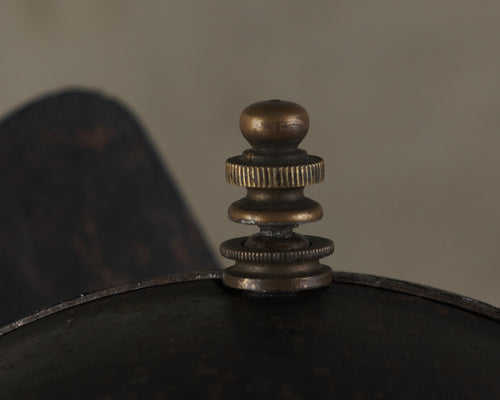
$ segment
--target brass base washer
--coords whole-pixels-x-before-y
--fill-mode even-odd
[[[330,267],[324,265],[320,265],[314,273],[303,276],[270,276],[252,277],[248,275],[241,276],[236,270],[237,266],[226,268],[223,272],[223,283],[227,286],[236,289],[249,291],[253,292],[268,293],[295,292],[305,290],[315,289],[327,286],[331,284],[333,279],[333,273]]]

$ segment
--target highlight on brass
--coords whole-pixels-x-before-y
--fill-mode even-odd
[[[300,224],[317,221],[322,218],[323,210],[317,202],[304,196],[304,187],[322,182],[324,177],[324,162],[320,157],[312,156],[297,147],[309,130],[309,117],[307,111],[299,105],[288,101],[270,100],[252,104],[242,111],[240,118],[240,130],[252,147],[241,155],[227,159],[225,171],[227,183],[247,188],[247,196],[231,204],[227,214],[232,221],[245,224],[257,225],[261,231],[248,237],[235,238],[222,243],[220,249],[223,256],[235,261],[234,265],[224,270],[223,283],[232,288],[256,292],[285,293],[328,286],[332,281],[332,269],[320,263],[320,259],[333,253],[334,245],[330,239],[301,235],[293,231]]]

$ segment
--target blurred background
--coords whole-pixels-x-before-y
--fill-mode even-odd
[[[243,190],[224,183],[224,160],[249,147],[238,131],[239,112],[250,103],[271,98],[291,100],[303,105],[311,115],[311,130],[301,147],[326,159],[326,182],[305,192],[324,206],[325,216],[321,222],[300,228],[298,232],[331,237],[338,249],[326,262],[335,269],[381,275],[425,284],[460,293],[500,306],[500,154],[500,1],[423,0],[351,1],[189,1],[47,0],[43,1],[3,0],[0,6],[0,116],[41,94],[68,87],[95,88],[126,103],[138,115],[214,249],[227,238],[254,233],[255,229],[228,222],[225,213],[230,203],[245,195]]]

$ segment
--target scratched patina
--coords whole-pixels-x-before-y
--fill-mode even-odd
[[[111,291],[101,299],[89,298],[88,302],[53,313],[18,328],[14,327],[0,338],[0,398],[17,399],[57,398],[92,399],[429,399],[500,399],[500,325],[499,310],[476,301],[440,291],[393,280],[354,274],[334,273],[335,283],[328,288],[289,296],[251,296],[222,287],[219,274],[210,272],[183,279],[178,277],[165,284],[121,293]]]

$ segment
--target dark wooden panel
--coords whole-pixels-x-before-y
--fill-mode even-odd
[[[97,93],[82,91],[67,91],[42,98],[13,113],[0,122],[0,325],[43,307],[86,292],[175,272],[198,270],[214,266],[213,256],[171,179],[163,167],[136,118],[120,103]]]

